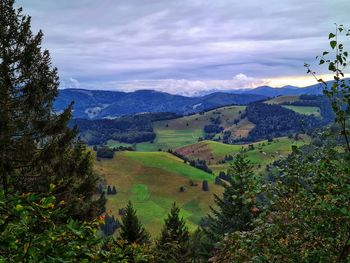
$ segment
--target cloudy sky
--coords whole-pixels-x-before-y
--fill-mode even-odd
[[[75,88],[121,90],[130,91],[146,88],[187,95],[194,95],[201,91],[249,88],[264,85],[279,87],[285,85],[305,86],[314,83],[313,79],[305,74],[304,62],[315,63],[315,56],[321,53],[328,45],[327,35],[334,29],[334,23],[342,24],[350,26],[350,0],[180,0],[18,0],[16,5],[24,7],[24,12],[32,16],[33,30],[43,29],[45,36],[44,47],[50,49],[54,65],[58,67],[62,88]],[[321,74],[326,72],[316,67]]]

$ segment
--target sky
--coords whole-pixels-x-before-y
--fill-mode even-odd
[[[315,80],[306,74],[304,62],[312,64],[319,74],[325,78],[329,78],[324,69],[317,67],[315,57],[328,48],[328,34],[336,29],[334,23],[342,24],[350,26],[350,0],[182,0],[98,0],[17,0],[16,6],[22,6],[25,13],[32,17],[32,28],[35,33],[41,28],[45,35],[43,46],[49,50],[53,60],[53,65],[58,68],[62,88],[73,88],[132,91],[139,89],[153,89],[170,93],[191,96],[214,90],[225,90],[249,88],[265,85],[280,87],[286,85],[305,86],[314,84]]]

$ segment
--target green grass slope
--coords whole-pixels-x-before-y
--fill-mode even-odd
[[[283,96],[279,96],[266,101],[265,102],[265,103],[270,104],[276,104],[280,105],[285,108],[292,110],[297,113],[307,115],[312,115],[312,114],[317,117],[320,117],[320,111],[319,107],[307,106],[296,106],[288,105],[288,103],[292,103],[294,102],[301,101],[300,96],[298,95],[285,95]]]
[[[307,106],[299,106],[285,105],[281,105],[285,108],[292,110],[297,113],[307,115],[314,115],[316,117],[320,117],[320,109],[319,107]]]
[[[269,100],[265,101],[265,103],[270,104],[276,104],[280,105],[288,103],[292,103],[300,100],[300,96],[298,95],[285,95],[281,96],[275,97]]]
[[[158,235],[163,224],[163,221],[170,209],[173,202],[176,202],[182,210],[182,215],[186,220],[191,230],[195,229],[201,218],[209,212],[209,207],[213,202],[213,193],[221,193],[222,187],[213,184],[214,176],[185,164],[182,160],[168,153],[162,152],[121,152],[116,154],[114,158],[109,160],[96,161],[96,171],[106,179],[108,185],[115,185],[118,191],[117,195],[112,195],[108,196],[107,209],[112,211],[115,216],[118,212],[118,209],[124,207],[130,199],[137,210],[138,216],[147,229],[153,235]],[[208,180],[210,189],[208,193],[201,190],[201,184],[204,179]],[[189,183],[190,179],[194,180],[199,185],[191,187]],[[178,191],[181,186],[185,187],[186,191],[182,193]]]
[[[226,171],[230,164],[230,162],[222,164],[218,164],[218,162],[224,159],[226,155],[234,155],[244,149],[248,158],[257,165],[257,169],[261,169],[276,160],[284,157],[291,153],[291,149],[292,145],[301,146],[309,141],[309,137],[303,136],[300,140],[296,141],[285,137],[278,138],[269,144],[266,140],[251,144],[254,146],[252,150],[248,145],[230,145],[212,141],[204,141],[176,149],[177,152],[191,159],[200,159],[205,160],[216,175],[221,171]]]

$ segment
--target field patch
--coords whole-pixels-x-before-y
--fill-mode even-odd
[[[135,184],[134,186],[133,184],[132,190],[133,196],[134,194],[138,201],[144,201],[148,200],[150,196],[147,185],[143,184]]]
[[[179,174],[190,179],[197,180],[207,180],[212,181],[215,179],[212,175],[200,170],[186,164],[182,160],[177,157],[165,152],[125,152],[124,154],[129,158],[140,163],[145,166],[150,167],[162,169],[169,172],[174,172]]]
[[[266,101],[265,102],[265,103],[270,104],[276,104],[280,105],[290,103],[292,103],[300,100],[300,96],[298,95],[282,95],[284,96],[279,96]]]
[[[282,107],[292,110],[297,113],[307,115],[314,115],[316,117],[320,117],[320,109],[319,107],[307,106],[298,106],[286,105],[282,105]]]

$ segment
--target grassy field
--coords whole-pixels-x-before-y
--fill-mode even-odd
[[[156,134],[156,138],[153,143],[148,142],[136,144],[136,151],[156,151],[159,149],[165,150],[178,148],[184,145],[191,144],[197,142],[199,137],[203,136],[203,130],[199,129],[190,129],[192,128],[186,129],[165,129],[157,127],[154,130]]]
[[[265,103],[270,104],[276,104],[280,105],[290,103],[292,103],[300,100],[300,96],[296,95],[286,95],[282,96],[279,96],[266,101]]]
[[[230,163],[218,164],[217,162],[224,159],[226,155],[234,155],[245,149],[247,157],[254,163],[257,165],[257,169],[260,170],[268,164],[269,164],[276,160],[286,156],[291,152],[292,145],[300,146],[309,142],[309,138],[305,137],[297,141],[284,137],[275,139],[270,143],[263,141],[252,144],[254,149],[250,149],[249,145],[230,145],[212,141],[204,141],[177,149],[176,151],[186,156],[191,159],[199,159],[206,160],[212,170],[217,174],[221,171],[226,171]]]
[[[305,106],[299,106],[285,105],[281,105],[285,108],[295,111],[297,113],[307,115],[313,115],[317,117],[320,117],[320,111],[319,107]]]
[[[96,161],[96,171],[106,178],[107,184],[116,186],[118,192],[117,195],[108,196],[107,206],[107,210],[111,210],[114,215],[118,214],[118,209],[124,207],[130,199],[137,210],[138,216],[149,232],[154,236],[158,235],[164,220],[170,210],[172,203],[175,202],[180,206],[182,215],[186,220],[191,230],[194,230],[201,218],[209,212],[209,205],[213,204],[213,193],[221,193],[222,187],[218,186],[213,183],[214,176],[185,164],[182,160],[170,154],[162,152],[121,152],[116,154],[114,158],[109,160]],[[203,179],[209,180],[209,192],[202,191],[201,186]],[[194,180],[199,186],[191,187],[189,183],[190,179]],[[181,186],[186,188],[185,192],[178,192]]]

